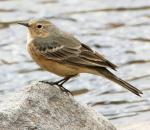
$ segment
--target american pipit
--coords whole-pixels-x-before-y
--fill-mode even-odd
[[[94,51],[89,47],[86,45],[82,43],[77,39],[71,35],[63,31],[62,31],[58,28],[52,23],[46,20],[40,20],[42,19],[37,20],[32,20],[28,22],[24,23],[19,23],[24,26],[28,27],[27,50],[33,59],[39,66],[48,71],[63,77],[65,78],[61,80],[54,83],[56,83],[65,91],[67,91],[62,85],[68,80],[72,77],[73,77],[81,73],[89,73],[104,77],[122,86],[130,91],[135,94],[139,96],[143,93],[142,92],[130,84],[123,80],[119,78],[107,69],[108,68],[115,70],[117,66],[112,63],[106,59],[100,54]]]

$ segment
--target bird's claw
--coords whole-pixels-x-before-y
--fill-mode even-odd
[[[39,82],[51,85],[54,85],[53,82],[48,82],[50,81],[41,80],[43,81],[39,81]]]

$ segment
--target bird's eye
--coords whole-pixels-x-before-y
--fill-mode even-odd
[[[37,25],[37,28],[42,28],[42,25]]]

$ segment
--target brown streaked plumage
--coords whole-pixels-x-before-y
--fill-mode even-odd
[[[65,82],[71,77],[72,77],[81,73],[89,73],[102,76],[122,86],[135,94],[139,96],[143,93],[142,92],[130,84],[116,76],[107,69],[108,68],[115,70],[117,66],[112,63],[86,45],[82,43],[77,39],[71,35],[58,29],[55,25],[50,22],[46,20],[32,20],[27,23],[19,23],[21,24],[28,27],[29,32],[28,35],[28,39],[27,48],[29,53],[35,62],[40,66],[46,70],[53,73],[57,74],[57,75],[65,77],[64,80],[62,80],[56,83],[60,83],[61,87],[64,82]]]

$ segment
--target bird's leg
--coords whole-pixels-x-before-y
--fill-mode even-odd
[[[65,77],[65,78],[61,80],[60,84],[61,86],[71,78],[74,76],[67,76],[69,77]]]
[[[53,85],[59,85],[60,83],[65,81],[66,79],[66,77],[58,81],[54,82],[50,82],[52,86]]]
[[[60,83],[59,81],[60,85],[59,83],[58,85],[62,91],[67,93],[71,95],[73,95],[70,91],[63,87],[63,84],[69,80],[69,79],[73,77],[74,76],[67,76],[69,77],[65,77],[63,80],[62,79]]]

